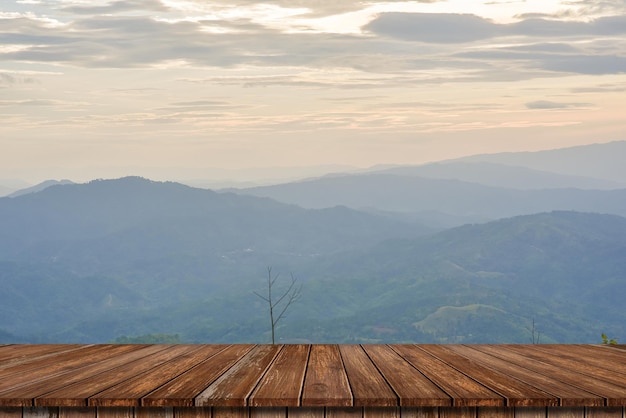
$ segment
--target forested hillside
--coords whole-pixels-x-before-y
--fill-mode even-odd
[[[618,339],[625,335],[626,313],[620,308],[626,289],[626,217],[559,210],[440,230],[341,207],[312,210],[261,198],[196,189],[170,182],[164,183],[135,178],[53,186],[36,193],[0,200],[0,310],[0,337],[1,341],[60,342],[101,342],[147,334],[161,334],[170,341],[199,342],[268,342],[269,332],[266,306],[252,291],[264,291],[267,267],[280,274],[277,291],[287,282],[292,272],[302,286],[302,297],[289,311],[276,332],[281,341],[342,342],[529,342],[533,320],[541,342],[598,342],[602,331]]]

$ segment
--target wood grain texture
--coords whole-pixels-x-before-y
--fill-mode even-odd
[[[585,418],[585,409],[577,407],[547,407],[547,418]]]
[[[439,418],[477,418],[477,407],[441,407],[439,410]]]
[[[49,345],[12,345],[0,347],[0,370],[12,365],[19,363],[33,361],[46,356],[87,347],[85,345],[67,344],[51,344]]]
[[[288,418],[325,418],[325,407],[288,407]]]
[[[212,408],[208,407],[174,407],[174,418],[212,418]]]
[[[398,397],[400,406],[444,406],[451,405],[452,401],[450,397],[415,368],[388,346],[372,345],[363,347]]]
[[[441,345],[420,345],[419,348],[429,353],[454,368],[458,370],[504,397],[506,401],[506,406],[557,406],[559,402],[558,398],[510,376],[487,367],[479,363],[452,351],[449,346]]]
[[[37,381],[67,373],[71,373],[83,366],[88,362],[93,363],[113,358],[125,352],[133,351],[143,348],[140,346],[118,346],[103,345],[99,346],[88,346],[76,350],[66,351],[47,356],[38,356],[30,361],[21,362],[7,366],[0,371],[0,393],[13,390],[24,385],[31,384]]]
[[[577,345],[362,345],[83,345],[18,345],[0,345],[0,408],[0,417],[51,415],[69,418],[134,417],[146,413],[200,417],[212,416],[220,406],[226,415],[253,414],[324,417],[329,414],[354,414],[359,410],[365,415],[416,416],[434,418],[454,410],[463,416],[472,407],[478,416],[510,414],[514,407],[515,417],[546,418],[547,413],[579,416],[582,410],[586,418],[623,418],[626,404],[626,350],[612,347]]]
[[[417,349],[412,345],[396,345],[392,348],[414,367],[422,372],[427,378],[453,398],[453,406],[505,406],[505,400],[503,397],[447,364],[435,357],[421,350]]]
[[[509,362],[491,353],[484,352],[485,346],[455,346],[449,348],[464,356],[482,364],[489,368],[494,370],[499,373],[507,375],[526,383],[559,399],[560,406],[604,406],[604,398],[589,392],[567,384],[541,370],[535,371],[528,369],[526,364],[521,365]],[[503,350],[499,348],[497,351]]]
[[[400,407],[363,407],[363,418],[401,418],[401,412]]]
[[[225,348],[225,345],[209,345],[205,346],[182,346],[181,350],[168,352],[164,362],[158,365],[153,365],[146,370],[135,375],[91,396],[88,401],[88,405],[99,406],[140,406],[142,397],[189,370],[200,362],[209,358]]]
[[[515,409],[510,407],[478,407],[477,410],[477,418],[515,418]]]
[[[333,407],[326,409],[326,418],[363,418],[363,408],[359,407]]]
[[[249,418],[249,412],[248,408],[242,407],[213,407],[213,418]]]
[[[96,418],[97,414],[96,408],[92,407],[59,407],[59,418]]]
[[[352,406],[352,395],[339,350],[336,345],[314,345],[311,348],[303,391],[302,400],[302,406]]]
[[[178,376],[142,398],[142,405],[147,406],[194,406],[194,398],[205,389],[254,347],[253,345],[232,345],[222,350],[213,356],[205,360],[186,372]]]
[[[287,418],[287,407],[257,407],[250,409],[250,418]]]
[[[22,407],[1,407],[0,405],[0,417],[7,418],[22,418]]]
[[[547,418],[547,407],[515,407],[515,418]]]
[[[59,413],[58,408],[50,407],[24,407],[22,418],[59,418]]]
[[[135,408],[135,418],[174,418],[173,407],[142,407],[140,408]]]
[[[254,406],[299,406],[310,349],[310,345],[285,345],[265,374],[261,379],[256,389],[249,398],[249,405]]]
[[[585,418],[623,418],[624,414],[624,407],[610,407],[600,408],[588,407],[585,411]]]
[[[402,407],[401,410],[401,418],[438,418],[439,414],[439,407]]]
[[[79,357],[71,359],[65,359],[58,364],[52,364],[32,370],[25,370],[20,377],[8,379],[6,383],[14,382],[14,387],[0,392],[0,404],[34,404],[38,406],[86,406],[86,399],[73,399],[57,404],[53,401],[52,403],[36,403],[36,398],[41,395],[58,389],[62,389],[80,380],[92,377],[100,373],[138,358],[144,357],[164,349],[162,346],[122,346],[120,347],[110,347],[109,351],[87,352],[81,352]],[[47,363],[58,360],[57,356],[46,358]]]
[[[361,346],[347,345],[341,345],[339,348],[352,392],[355,406],[395,406],[399,405],[399,400],[389,385]]]
[[[262,345],[255,347],[239,360],[200,394],[195,397],[194,404],[197,406],[247,406],[247,399],[256,386],[258,382],[263,375],[282,347],[278,345]]]
[[[527,350],[520,352],[516,346],[478,346],[478,349],[503,359],[512,364],[540,373],[545,374],[564,383],[581,389],[606,399],[609,406],[622,405],[626,404],[626,386],[621,379],[609,378],[606,372],[606,378],[592,376],[588,374],[592,368],[587,366],[583,363],[569,360],[560,361],[552,356],[532,350]],[[606,401],[602,400],[598,406],[604,405]]]
[[[56,405],[67,406],[88,406],[88,397],[107,389],[121,381],[128,379],[142,372],[159,366],[170,359],[188,351],[189,346],[151,346],[119,356],[114,361],[86,366],[81,369],[80,373],[73,374],[71,378],[48,383],[47,388],[48,392],[35,398],[35,405],[48,406]],[[41,390],[42,386],[38,385],[37,390]],[[31,395],[33,390],[29,388]]]

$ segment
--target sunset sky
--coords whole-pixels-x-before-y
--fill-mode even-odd
[[[32,182],[64,177],[77,181],[133,175],[176,180],[216,176],[249,179],[273,167],[345,166],[366,167],[378,164],[414,164],[486,152],[538,150],[626,139],[626,0],[391,1],[315,0],[234,1],[164,0],[77,1],[73,0],[3,0],[0,6],[0,179],[17,178]]]

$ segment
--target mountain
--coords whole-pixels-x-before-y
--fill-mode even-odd
[[[74,184],[71,180],[48,180],[33,186],[29,187],[18,190],[8,194],[8,197],[15,197],[20,196],[25,194],[34,193],[41,191],[49,187],[57,185]]]
[[[277,329],[279,341],[343,342],[348,343],[388,342],[477,343],[529,342],[529,327],[535,322],[541,342],[598,342],[602,331],[619,340],[626,338],[626,313],[622,308],[626,287],[626,217],[605,214],[559,211],[531,214],[437,231],[342,207],[313,210],[276,202],[270,199],[204,190],[169,182],[157,182],[136,177],[48,187],[40,192],[0,200],[0,337],[6,342],[104,342],[139,336],[179,337],[182,342],[268,342],[267,305],[252,292],[264,292],[268,265],[279,275],[275,294],[280,294],[293,275],[302,286],[302,298],[292,306]]]
[[[88,183],[52,186],[41,191],[12,198],[0,198],[0,282],[5,290],[0,297],[0,305],[13,314],[1,317],[8,323],[0,323],[0,329],[24,336],[25,326],[31,334],[47,333],[53,335],[68,327],[68,321],[101,317],[106,312],[126,312],[133,307],[153,310],[165,303],[185,303],[199,295],[237,290],[266,265],[294,263],[301,259],[314,259],[326,254],[365,247],[385,238],[420,235],[428,230],[416,225],[403,223],[341,207],[318,210],[308,210],[266,199],[198,189],[171,182],[155,182],[140,178],[132,177],[115,180],[101,180]],[[81,339],[82,331],[70,337]]]
[[[609,190],[553,189],[522,190],[492,187],[466,181],[399,175],[367,173],[369,174],[333,176],[292,183],[239,190],[243,194],[267,197],[286,203],[296,204],[306,208],[319,208],[343,205],[356,209],[392,214],[411,214],[425,222],[439,220],[448,223],[443,225],[434,223],[433,226],[454,226],[469,222],[479,222],[520,215],[556,210],[569,210],[626,215],[626,189]]]
[[[20,189],[26,188],[31,186],[31,185],[21,180],[13,179],[0,179],[0,197],[6,196]]]
[[[608,190],[613,189],[626,188],[626,181],[619,182],[572,175],[566,175],[524,167],[477,161],[459,161],[454,160],[415,166],[403,166],[377,171],[381,174],[390,174],[404,176],[415,176],[429,178],[457,180],[495,187],[525,190],[534,189],[560,189],[567,188]]]
[[[626,166],[623,162],[626,155],[626,141],[615,141],[609,143],[586,145],[574,147],[534,152],[520,152],[489,154],[479,155],[462,158],[457,161],[466,162],[485,162],[523,167],[567,175],[588,177],[616,182],[623,186],[626,182]]]
[[[626,312],[621,308],[626,289],[626,217],[570,212],[552,212],[504,219],[484,224],[463,226],[416,239],[386,241],[366,251],[327,260],[318,273],[327,277],[316,284],[316,290],[324,289],[326,297],[320,310],[332,318],[333,310],[339,318],[328,319],[325,326],[334,331],[333,337],[352,335],[368,336],[373,341],[405,341],[488,343],[529,342],[529,329],[535,320],[543,342],[599,342],[600,329],[626,338]]]

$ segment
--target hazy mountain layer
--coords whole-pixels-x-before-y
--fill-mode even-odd
[[[281,274],[281,286],[292,271],[303,285],[302,297],[279,326],[278,335],[284,341],[343,342],[529,342],[529,328],[534,320],[543,342],[598,342],[601,331],[615,338],[625,337],[626,312],[621,308],[626,289],[626,219],[620,216],[570,212],[542,213],[465,226],[426,235],[424,229],[340,207],[323,210],[308,210],[265,199],[212,192],[171,183],[157,183],[136,177],[78,185],[53,186],[37,193],[0,200],[0,311],[0,339],[7,341],[67,342],[105,342],[124,335],[178,334],[184,342],[266,342],[269,334],[266,306],[252,291],[264,291],[266,266]]]
[[[522,190],[491,187],[465,181],[384,174],[362,174],[326,177],[299,182],[240,190],[245,194],[268,197],[287,203],[295,204],[308,208],[319,208],[343,205],[356,209],[401,214],[411,214],[425,222],[439,217],[449,224],[483,221],[553,210],[571,210],[626,215],[626,189],[608,190],[555,189],[533,190]]]
[[[523,167],[567,175],[588,177],[596,179],[603,179],[619,183],[623,185],[626,181],[626,166],[623,162],[626,155],[626,141],[623,140],[600,144],[596,144],[542,151],[532,152],[519,152],[488,154],[465,157],[459,161],[474,162],[488,162]]]

